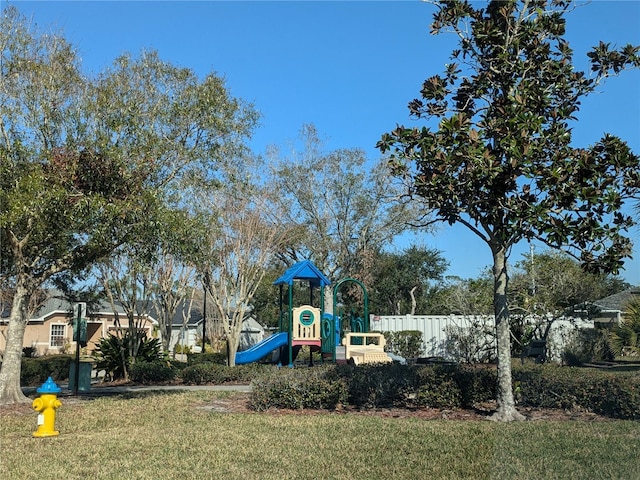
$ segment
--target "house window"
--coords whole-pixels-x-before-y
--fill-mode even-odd
[[[65,324],[52,324],[50,332],[50,346],[55,347],[60,347],[64,346],[65,342]]]

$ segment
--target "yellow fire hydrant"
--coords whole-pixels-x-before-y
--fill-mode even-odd
[[[32,406],[39,413],[38,418],[38,427],[37,431],[33,433],[33,437],[47,437],[59,435],[59,431],[55,431],[55,423],[56,409],[61,406],[61,402],[57,399],[57,395],[61,390],[50,376],[45,383],[35,391],[42,395],[33,401]]]

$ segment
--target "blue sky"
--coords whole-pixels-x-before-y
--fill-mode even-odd
[[[262,115],[261,124],[250,143],[256,153],[263,153],[268,145],[284,145],[296,137],[303,123],[314,123],[330,148],[362,148],[372,161],[380,157],[375,145],[381,135],[399,124],[409,125],[407,102],[417,97],[423,80],[442,71],[457,40],[451,35],[429,36],[429,26],[434,7],[419,1],[224,1],[141,1],[16,1],[10,2],[42,28],[59,30],[78,47],[86,73],[97,73],[124,52],[138,53],[144,49],[156,49],[162,58],[202,74],[214,71],[225,78],[233,95],[252,102]],[[599,93],[584,101],[574,132],[575,145],[585,146],[598,140],[605,131],[626,139],[636,153],[640,153],[640,71],[636,70],[607,81]],[[577,68],[586,69],[586,51],[600,40],[621,46],[628,43],[640,44],[640,0],[615,1],[596,0],[568,15],[567,38],[574,49],[574,62]],[[418,243],[441,250],[450,263],[448,274],[468,278],[478,276],[491,262],[488,246],[461,227],[442,227],[436,235],[419,237]],[[622,276],[632,284],[640,285],[640,247],[636,247],[634,260],[628,262]],[[526,244],[515,247],[510,260],[516,262],[529,248]],[[631,233],[640,244],[640,227]]]

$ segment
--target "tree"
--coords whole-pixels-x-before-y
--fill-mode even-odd
[[[350,275],[366,283],[370,283],[368,276],[374,255],[401,233],[409,228],[408,222],[412,219],[411,205],[397,201],[401,198],[394,189],[386,184],[388,170],[385,164],[368,167],[364,152],[356,149],[342,149],[326,152],[314,125],[305,125],[301,132],[302,147],[288,156],[283,156],[275,149],[271,151],[273,169],[270,182],[273,186],[274,200],[280,212],[282,224],[287,226],[292,233],[288,246],[279,256],[285,264],[289,264],[304,259],[310,259],[331,281]],[[332,311],[332,291],[330,286],[325,293],[325,311]]]
[[[490,270],[482,273],[479,277],[470,279],[462,279],[458,277],[447,277],[444,282],[435,289],[432,294],[429,303],[430,313],[434,314],[461,315],[473,316],[474,315],[493,315],[493,309],[492,295],[493,291],[493,279]]]
[[[125,250],[112,255],[98,266],[98,280],[115,316],[115,327],[120,341],[115,343],[121,347],[121,355],[122,375],[125,380],[129,380],[129,362],[135,363],[150,318],[153,286],[149,276],[150,267],[140,262],[132,253]],[[117,306],[122,307],[127,318],[127,327],[122,327]]]
[[[383,315],[400,315],[406,313],[424,312],[427,307],[427,296],[431,290],[430,282],[441,280],[448,264],[442,257],[439,251],[413,245],[399,253],[390,253],[384,252],[376,256],[373,262],[371,275],[372,281],[370,288],[370,311]]]
[[[183,322],[188,322],[195,292],[196,268],[188,263],[194,263],[204,230],[201,219],[183,209],[162,209],[157,218],[157,228],[150,228],[136,238],[135,244],[122,247],[98,264],[95,275],[102,290],[116,315],[116,325],[123,349],[123,377],[128,379],[128,365],[124,362],[125,354],[132,364],[136,362],[144,331],[150,315],[156,319],[164,352],[169,352],[173,321],[179,308],[183,309],[187,315]],[[119,322],[116,306],[121,306],[128,320],[128,326],[123,328]]]
[[[535,239],[552,248],[562,248],[580,260],[582,267],[590,271],[616,272],[631,253],[631,242],[624,234],[634,223],[634,219],[620,211],[623,202],[640,188],[640,160],[621,139],[608,134],[589,148],[577,148],[571,145],[571,127],[582,98],[594,92],[604,79],[627,67],[639,66],[638,47],[628,45],[617,51],[602,42],[588,54],[594,75],[590,78],[572,66],[572,50],[565,38],[565,17],[571,2],[556,0],[489,1],[486,8],[476,8],[466,0],[439,1],[433,18],[432,33],[450,30],[461,40],[444,74],[430,77],[422,85],[421,98],[409,102],[409,113],[418,119],[433,119],[439,122],[434,130],[428,125],[411,128],[400,126],[383,136],[377,146],[384,152],[393,150],[391,161],[396,177],[405,181],[410,193],[426,202],[434,211],[435,220],[464,225],[486,243],[492,252],[499,384],[495,420],[507,421],[524,418],[515,408],[511,383],[507,260],[511,247],[520,241]]]
[[[576,260],[560,251],[551,250],[538,254],[531,253],[515,264],[515,271],[510,280],[508,293],[510,306],[512,338],[512,348],[520,349],[533,338],[546,340],[554,323],[560,318],[576,316],[579,306],[621,291],[629,287],[620,278],[609,275],[591,273],[584,271]]]
[[[124,244],[133,243],[159,227],[161,208],[187,177],[199,176],[208,178],[218,162],[241,149],[243,138],[251,132],[256,116],[252,108],[229,95],[221,79],[212,74],[201,80],[193,71],[173,66],[160,60],[153,51],[136,58],[125,54],[94,80],[82,75],[74,48],[59,34],[42,34],[25,20],[14,7],[3,8],[0,23],[0,239],[0,276],[14,288],[6,349],[0,375],[0,404],[29,401],[20,390],[21,351],[31,297],[41,287],[54,281],[67,282]]]
[[[256,320],[263,325],[270,327],[278,327],[279,319],[279,311],[280,305],[279,300],[278,289],[273,284],[283,273],[285,270],[284,266],[276,260],[264,270],[266,270],[264,277],[254,295],[252,302],[251,309],[252,313],[256,315]]]
[[[197,270],[198,256],[203,245],[202,238],[206,235],[207,225],[201,215],[185,208],[169,210],[163,219],[162,225],[163,229],[155,237],[156,242],[148,242],[151,251],[140,256],[141,260],[147,259],[149,268],[144,270],[147,277],[146,281],[151,285],[151,298],[155,317],[158,322],[161,342],[164,352],[169,352],[171,342],[173,321],[180,309],[184,328],[188,325],[196,294]]]
[[[180,308],[183,313],[183,326],[186,327],[191,314],[196,288],[195,283],[197,276],[195,267],[182,262],[176,257],[168,253],[161,255],[155,263],[152,274],[155,278],[152,297],[153,304],[161,334],[161,341],[164,352],[169,352],[172,334],[173,319]]]
[[[243,322],[250,311],[253,298],[265,275],[270,264],[276,253],[282,249],[287,232],[276,223],[274,214],[261,189],[252,183],[247,176],[233,174],[224,183],[227,187],[221,188],[209,196],[207,205],[211,213],[210,230],[205,241],[206,252],[203,250],[200,270],[206,292],[212,300],[213,308],[217,315],[217,321],[225,335],[227,350],[227,364],[234,367]],[[201,203],[205,205],[206,198]]]

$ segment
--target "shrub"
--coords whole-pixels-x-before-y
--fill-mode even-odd
[[[495,399],[497,388],[497,371],[495,367],[482,364],[480,365],[458,365],[453,370],[453,379],[460,389],[461,395],[461,403],[463,407],[468,408],[473,407],[478,404]],[[450,368],[445,365],[438,368]]]
[[[23,358],[20,375],[20,380],[22,385],[27,385],[32,386],[37,385],[46,381],[47,377],[44,371],[42,363],[33,358]]]
[[[607,374],[591,391],[590,404],[593,412],[615,418],[636,420],[640,419],[640,378],[636,375]]]
[[[139,361],[132,365],[130,372],[130,376],[131,380],[137,383],[148,384],[155,384],[169,382],[175,379],[177,372],[175,368],[168,362],[164,361],[155,361],[151,362]]]
[[[130,356],[130,346],[132,339],[129,330],[125,330],[123,337],[110,334],[106,337],[101,339],[94,354],[97,363],[96,368],[99,370],[105,370],[112,380],[124,378],[125,371],[128,371],[132,363]],[[161,345],[158,339],[148,339],[143,335],[139,340],[136,358],[136,362],[154,362],[162,359]]]
[[[188,364],[185,362],[173,359],[166,360],[176,372],[178,376],[179,375],[180,375],[182,371],[186,368],[187,368]]]
[[[222,352],[217,352],[213,353],[195,353],[187,355],[187,365],[194,365],[202,363],[212,363],[220,365],[227,365],[227,357],[226,353]]]
[[[348,393],[344,381],[338,377],[333,366],[291,369],[272,369],[270,374],[262,376],[253,381],[253,385],[250,404],[251,408],[262,411],[272,408],[297,409],[311,408],[316,409],[333,409],[347,401]]]
[[[613,356],[640,356],[640,300],[637,299],[630,302],[626,306],[621,323],[613,326],[609,335],[608,344]]]
[[[70,365],[73,361],[73,357],[69,355],[49,355],[40,357],[26,358],[22,358],[21,375],[21,384],[32,386],[39,385],[45,382],[50,375],[56,382],[67,380],[69,376]]]
[[[496,358],[497,353],[495,339],[495,327],[492,319],[488,317],[473,317],[468,327],[461,327],[456,325],[452,325],[445,327],[446,336],[445,349],[448,357],[458,362],[471,363],[492,363]]]
[[[351,365],[339,365],[336,370],[338,375],[346,383],[349,394],[348,400],[350,404],[365,408],[400,406],[406,405],[408,399],[413,393],[415,389],[415,370],[411,367],[394,363],[376,364],[355,366]]]
[[[451,375],[447,375],[446,371],[429,366],[425,367],[416,367],[416,381],[415,405],[420,407],[447,408],[457,407],[461,405],[461,395],[459,387],[451,377]]]
[[[37,349],[34,347],[24,347],[22,350],[22,356],[26,358],[32,358],[37,356]]]
[[[514,383],[518,383],[519,389],[518,398],[520,405],[542,408],[549,408],[570,409],[577,408],[579,392],[575,389],[581,389],[580,379],[588,377],[586,369],[580,369],[579,376],[575,367],[562,367],[554,365],[537,366],[521,367],[514,369],[513,376]]]
[[[520,401],[522,405],[540,408],[557,408],[571,410],[583,410],[614,418],[627,419],[640,419],[640,376],[632,373],[627,374],[618,372],[614,373],[581,368],[546,365],[529,368],[519,368],[514,370],[514,380],[518,383],[520,390]]]
[[[495,368],[482,365],[427,365],[405,366],[394,364],[379,365],[342,365],[292,369],[270,369],[268,375],[256,377],[253,383],[252,407],[259,410],[271,408],[335,408],[339,403],[363,408],[396,407],[469,408],[495,398],[497,378]],[[513,382],[518,405],[536,408],[553,408],[586,411],[619,419],[640,419],[640,376],[636,373],[607,372],[599,370],[551,365],[518,366],[513,368]]]
[[[495,369],[484,365],[433,364],[415,367],[417,380],[416,402],[421,406],[426,406],[444,408],[453,408],[460,407],[471,408],[478,404],[495,398],[496,384],[497,379]]]
[[[175,344],[174,349],[174,353],[177,354],[190,354],[191,352],[191,347],[188,345]]]
[[[613,356],[608,344],[607,334],[602,329],[585,328],[575,330],[566,345],[561,355],[563,363],[569,366],[580,366],[593,361],[608,360],[613,360]]]
[[[458,408],[461,404],[461,399],[460,391],[457,384],[451,380],[446,380],[436,384],[428,385],[424,385],[418,388],[416,392],[415,401],[416,405],[421,407],[442,408]]]
[[[405,358],[417,358],[423,353],[423,341],[422,332],[417,330],[406,330],[408,331],[387,332],[383,332],[387,343],[387,350],[390,352]]]

